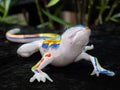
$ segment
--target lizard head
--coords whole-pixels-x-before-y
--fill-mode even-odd
[[[70,40],[74,45],[77,44],[82,45],[82,46],[87,44],[88,43],[91,32],[90,28],[86,27],[82,25],[76,25],[76,26],[69,28],[63,33],[62,38],[63,39],[67,42],[69,43]]]

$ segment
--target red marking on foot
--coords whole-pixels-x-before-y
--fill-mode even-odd
[[[51,53],[48,53],[44,56],[47,57],[51,57]]]

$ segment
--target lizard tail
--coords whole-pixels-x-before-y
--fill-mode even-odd
[[[7,32],[6,31],[6,36],[7,40],[14,42],[20,43],[24,43],[31,42],[36,40],[47,39],[55,39],[55,40],[60,38],[60,35],[59,34],[51,33],[44,33],[30,34],[19,34],[20,30],[20,28],[15,28],[13,29],[12,29]]]

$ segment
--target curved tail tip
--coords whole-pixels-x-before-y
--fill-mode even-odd
[[[20,32],[20,28],[12,28],[14,29],[10,29],[8,32],[12,34],[14,34]]]

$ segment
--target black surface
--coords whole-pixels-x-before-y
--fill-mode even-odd
[[[45,83],[40,82],[40,84],[36,81],[32,83],[29,82],[30,77],[34,74],[31,72],[31,68],[41,57],[40,53],[35,53],[35,54],[28,58],[23,58],[17,55],[16,52],[17,48],[22,44],[14,43],[10,42],[6,40],[5,36],[5,32],[9,29],[13,27],[19,27],[34,30],[35,32],[35,28],[30,27],[26,27],[17,25],[14,25],[0,24],[0,73],[0,90],[5,90],[3,89],[11,90],[9,89],[16,90],[32,90],[36,89],[43,90],[119,90],[120,88],[120,84],[119,86],[120,80],[120,35],[119,31],[117,31],[120,27],[119,24],[109,23],[105,23],[105,24],[97,26],[92,28],[92,35],[90,39],[90,43],[89,44],[93,43],[95,47],[95,49],[91,51],[89,51],[90,54],[95,56],[98,57],[100,63],[104,68],[109,69],[115,72],[117,74],[113,77],[109,77],[104,75],[100,75],[99,77],[94,76],[90,76],[91,71],[92,73],[93,68],[91,63],[86,61],[82,61],[75,63],[72,64],[65,67],[59,68],[54,67],[50,65],[43,69],[54,81],[53,83],[52,83],[48,81]],[[110,31],[115,32],[110,34],[109,29],[114,28],[115,29]],[[108,33],[104,34],[104,30],[108,30]],[[100,31],[101,27],[103,31]]]

